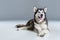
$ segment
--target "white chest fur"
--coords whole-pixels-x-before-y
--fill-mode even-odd
[[[47,28],[47,26],[46,22],[41,23],[43,24],[38,24],[34,22],[35,26],[34,24],[35,29],[37,29],[39,33],[38,35],[43,35],[49,32]]]
[[[44,22],[40,24],[38,24],[34,22],[35,25],[34,26],[35,28],[41,31],[43,29],[47,29],[47,25],[46,22]]]

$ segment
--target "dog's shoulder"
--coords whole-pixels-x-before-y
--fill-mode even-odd
[[[33,31],[34,29],[34,19],[32,19],[28,21],[26,25],[27,26],[28,26],[30,27],[26,30],[30,30]]]
[[[34,25],[34,19],[30,19],[27,23],[26,25],[29,26],[30,25]]]

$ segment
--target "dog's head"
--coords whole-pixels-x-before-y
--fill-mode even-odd
[[[34,7],[33,10],[35,14],[34,15],[35,20],[39,23],[43,21],[44,21],[44,20],[46,16],[46,14],[47,8],[38,8]]]

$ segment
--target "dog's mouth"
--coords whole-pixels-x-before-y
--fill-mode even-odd
[[[37,17],[41,20],[43,18],[43,14],[42,13],[41,15]]]

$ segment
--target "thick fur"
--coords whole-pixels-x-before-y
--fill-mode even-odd
[[[33,12],[34,10],[34,18],[28,21],[26,25],[16,25],[16,28],[20,28],[28,30],[37,32],[38,35],[42,37],[49,32],[48,29],[48,21],[46,15],[47,8],[38,8],[34,7]]]

